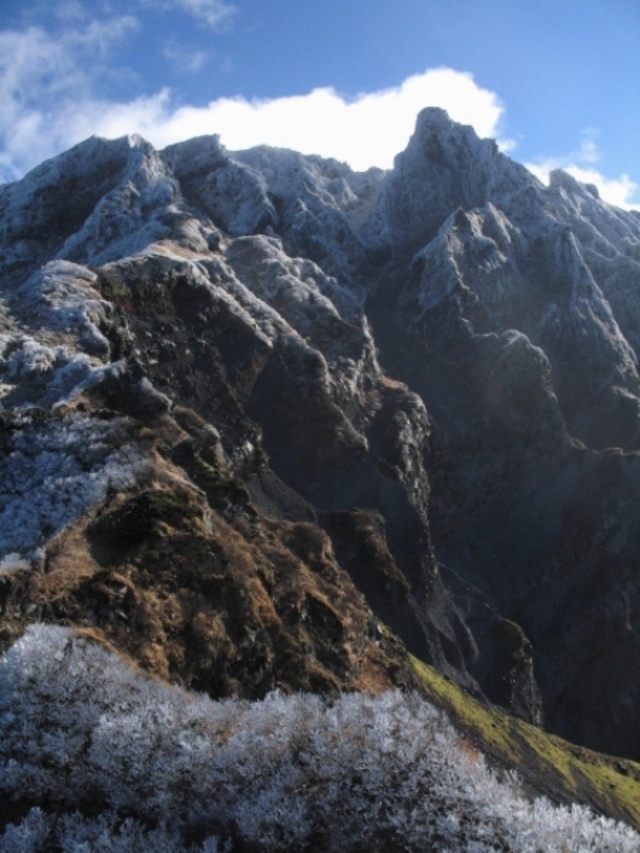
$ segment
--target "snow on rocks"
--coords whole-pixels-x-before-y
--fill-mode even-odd
[[[6,405],[53,405],[68,398],[87,381],[92,371],[101,367],[109,353],[109,343],[102,330],[109,324],[112,311],[110,304],[101,298],[95,287],[97,275],[84,267],[64,261],[51,261],[7,296],[5,307],[5,323],[0,335],[0,397]]]
[[[102,197],[116,186],[129,158],[129,140],[125,138],[113,141],[93,137],[64,153],[43,163],[30,172],[20,181],[0,186],[0,243],[3,247],[3,256],[0,260],[0,270],[20,274],[49,259],[61,248],[66,239],[80,228]],[[73,204],[68,203],[73,196]]]
[[[128,440],[125,423],[121,420],[101,421],[76,414],[47,416],[40,413],[15,416],[3,421],[2,456],[0,463],[0,557],[12,562],[35,559],[38,549],[64,527],[102,499],[109,488],[120,489],[130,488],[147,469],[144,457]]]
[[[500,153],[494,140],[479,140],[472,128],[452,122],[446,112],[437,108],[428,108],[419,113],[415,130],[406,150],[396,157],[394,168],[386,177],[373,215],[363,228],[363,238],[369,244],[383,243],[415,250],[432,238],[453,209],[460,207],[466,210],[484,205],[488,201],[508,195],[523,186],[542,187],[524,168]]]
[[[69,237],[60,251],[59,256],[99,265],[115,258],[135,253],[167,233],[168,229],[162,222],[161,215],[179,196],[178,186],[163,161],[150,144],[138,136],[127,137],[130,150],[126,167],[117,185],[110,191],[101,197],[93,211],[79,231]]]

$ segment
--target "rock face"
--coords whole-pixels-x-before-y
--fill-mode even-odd
[[[156,151],[141,138],[89,140],[0,190],[0,440],[1,444],[0,641],[7,645],[34,619],[91,628],[158,675],[218,695],[258,696],[275,687],[332,691],[414,684],[405,647],[472,692],[588,747],[640,758],[640,586],[639,553],[640,447],[640,215],[605,205],[593,190],[556,171],[549,188],[441,110],[427,109],[419,115],[414,135],[390,172],[353,173],[345,164],[267,147],[230,154],[211,136]]]

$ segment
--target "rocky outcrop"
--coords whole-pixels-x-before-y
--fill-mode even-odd
[[[93,629],[158,675],[218,695],[260,696],[274,687],[333,691],[415,684],[405,647],[477,696],[591,747],[639,757],[638,633],[635,503],[640,487],[636,454],[640,446],[640,382],[637,366],[640,331],[640,216],[611,208],[563,172],[553,174],[550,188],[439,109],[421,112],[414,136],[390,172],[353,173],[344,163],[267,148],[228,153],[216,137],[203,137],[157,152],[141,138],[88,141],[13,184],[1,187],[0,389],[2,441],[0,604],[5,646],[35,618]]]

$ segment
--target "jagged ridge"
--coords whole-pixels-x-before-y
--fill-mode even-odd
[[[211,136],[156,151],[142,139],[91,140],[0,190],[0,233],[3,247],[0,327],[3,463],[13,473],[4,482],[1,593],[5,645],[34,617],[93,627],[159,674],[219,695],[261,695],[275,685],[323,690],[417,684],[405,657],[378,625],[387,623],[411,651],[474,693],[584,745],[630,757],[640,757],[640,716],[635,501],[638,493],[640,216],[613,209],[562,172],[545,189],[527,171],[437,109],[420,114],[414,136],[391,172],[354,173],[344,164],[267,148],[230,154]],[[38,524],[17,525],[25,511],[24,471],[43,498]],[[115,452],[135,460],[128,480],[118,479]],[[89,469],[93,486],[78,498],[72,478]],[[92,453],[73,449],[88,438]]]

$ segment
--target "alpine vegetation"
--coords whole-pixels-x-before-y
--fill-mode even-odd
[[[334,701],[307,694],[286,696],[276,691],[260,702],[210,700],[147,678],[94,639],[60,627],[33,625],[0,660],[0,787],[9,821],[0,837],[1,850],[28,853],[39,851],[141,851],[294,850],[371,851],[379,850],[494,851],[638,851],[640,836],[630,828],[596,816],[583,807],[559,808],[544,799],[527,800],[513,774],[500,778],[454,730],[442,713],[417,695],[391,691],[374,698],[361,694],[344,694]]]
[[[117,419],[103,421],[54,413],[50,416],[40,409],[32,413],[26,412],[13,417],[6,415],[3,421],[2,454],[0,461],[0,558],[10,555],[16,560],[21,557],[33,560],[39,547],[69,523],[101,500],[109,489],[131,488],[145,467],[143,456],[127,439],[126,432]]]

